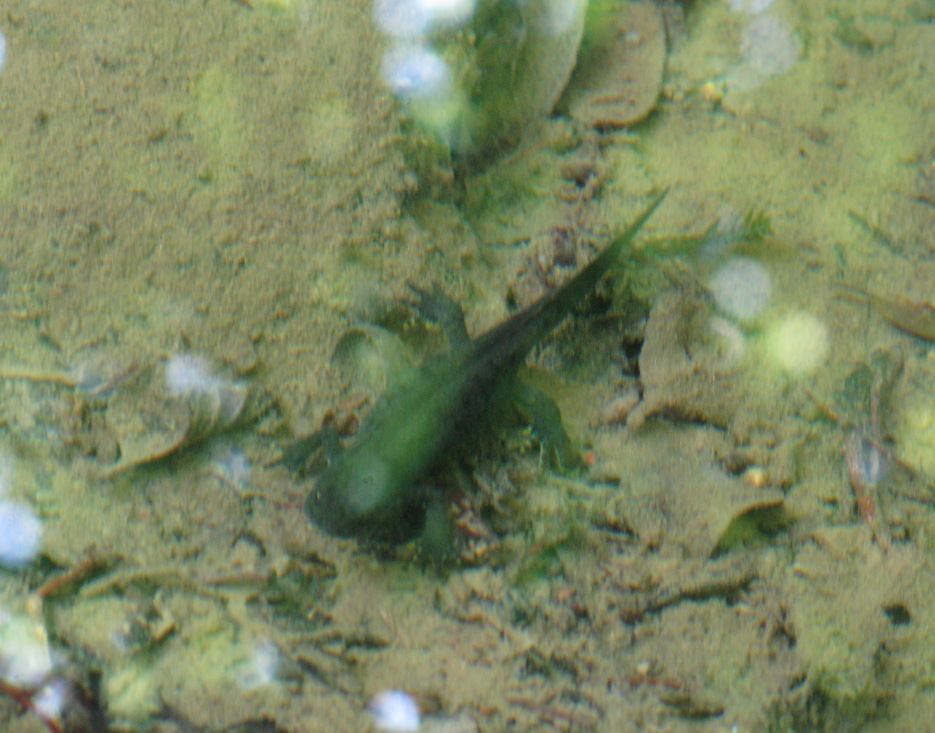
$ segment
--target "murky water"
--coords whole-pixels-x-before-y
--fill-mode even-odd
[[[5,2],[0,13],[0,625],[0,728],[15,733],[418,731],[924,731],[934,716],[935,361],[930,356],[935,330],[935,5],[929,0],[630,3],[530,0],[526,3],[285,0]],[[624,264],[532,355],[525,378],[555,401],[585,469],[558,471],[540,434],[511,421],[428,477],[456,559],[435,568],[417,541],[390,548],[331,537],[308,521],[302,506],[330,449],[352,439],[381,390],[446,340],[412,315],[406,283],[440,287],[464,306],[469,334],[478,334],[567,281],[665,187],[671,189]],[[325,427],[339,440],[308,442],[301,460],[281,460],[295,440]]]

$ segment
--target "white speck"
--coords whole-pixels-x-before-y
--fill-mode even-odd
[[[411,696],[405,692],[398,690],[390,690],[378,693],[371,700],[368,707],[377,727],[381,730],[391,733],[412,733],[417,732],[421,724],[419,708]]]
[[[747,257],[736,257],[729,260],[715,272],[709,283],[709,289],[719,308],[726,314],[741,321],[753,319],[761,313],[769,303],[772,292],[771,278],[765,267],[754,259]]]
[[[264,641],[257,644],[247,665],[238,676],[241,687],[246,690],[250,690],[270,685],[278,681],[277,675],[280,665],[280,654],[275,644],[269,641]]]
[[[435,53],[422,46],[395,48],[384,55],[383,74],[387,83],[395,94],[403,99],[410,100],[427,99],[449,93],[450,72],[446,63]]]
[[[239,447],[221,444],[215,447],[212,453],[212,463],[222,478],[228,481],[236,487],[243,487],[248,485],[251,467],[249,461],[243,451]]]
[[[6,55],[6,44],[5,39],[1,31],[0,33],[0,70],[2,70],[5,61]]]
[[[40,521],[28,506],[4,500],[0,502],[0,564],[12,568],[20,567],[31,561],[38,551],[40,543],[41,529]]]

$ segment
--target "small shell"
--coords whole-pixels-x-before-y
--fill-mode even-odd
[[[242,415],[249,395],[248,387],[245,383],[216,380],[209,388],[190,393],[185,399],[190,412],[189,423],[185,434],[187,444],[193,444],[219,433],[224,432],[236,426]]]
[[[117,438],[122,458],[99,475],[105,479],[116,477],[136,467],[156,462],[181,450],[198,444],[211,437],[232,429],[254,417],[257,411],[250,409],[251,394],[247,384],[218,376],[203,358],[184,354],[171,357],[163,370],[156,370],[147,387],[139,391],[120,395],[108,404],[107,421]]]

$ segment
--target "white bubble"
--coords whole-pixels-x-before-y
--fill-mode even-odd
[[[383,61],[383,72],[385,80],[396,95],[405,100],[422,100],[448,94],[449,88],[450,72],[446,63],[435,53],[420,46],[393,49],[386,54]]]
[[[761,313],[769,303],[772,292],[771,278],[766,268],[754,259],[747,257],[736,257],[731,259],[715,272],[709,283],[709,289],[719,308],[726,314],[742,321],[753,319]]]
[[[31,509],[24,505],[8,501],[0,501],[0,565],[15,568],[24,565],[33,559],[39,549],[41,533],[41,525],[39,520]]]
[[[413,733],[419,729],[421,723],[418,705],[408,693],[398,690],[391,690],[378,693],[371,700],[368,707],[378,729],[392,733]]]

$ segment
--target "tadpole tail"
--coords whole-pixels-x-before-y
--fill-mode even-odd
[[[517,359],[522,359],[542,337],[551,332],[580,300],[593,290],[597,284],[614,264],[669,193],[667,188],[658,194],[636,219],[620,234],[590,263],[562,286],[544,296],[524,311],[522,321],[511,319],[479,337],[478,342],[479,351],[485,349],[488,343],[499,343],[501,350],[513,353]]]

